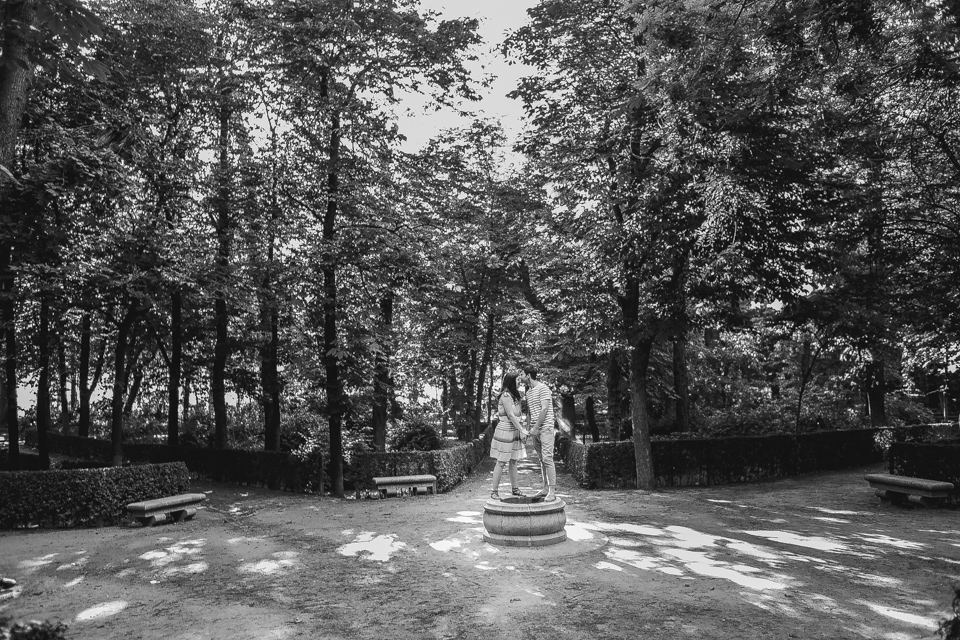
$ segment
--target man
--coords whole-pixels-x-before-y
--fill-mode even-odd
[[[533,367],[525,367],[519,379],[527,388],[526,399],[528,408],[527,425],[530,436],[534,438],[534,448],[539,458],[544,488],[533,497],[547,502],[555,500],[556,471],[553,457],[554,449],[555,427],[552,393],[548,386],[537,380],[538,370]]]

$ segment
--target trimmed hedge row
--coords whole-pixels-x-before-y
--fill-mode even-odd
[[[321,491],[323,478],[323,462],[321,453],[315,452],[302,458],[289,453],[175,446],[159,444],[131,444],[123,444],[123,460],[135,463],[161,463],[178,461],[185,463],[191,473],[217,481],[253,486],[265,486],[272,489],[309,493]],[[106,441],[52,433],[47,435],[50,451],[73,457],[96,460],[108,464],[112,457],[111,443]],[[36,430],[26,432],[26,440],[29,445],[36,446]]]
[[[124,517],[126,504],[183,493],[189,489],[190,481],[189,471],[181,461],[174,463],[93,469],[0,472],[0,528],[6,529],[31,526],[52,527],[100,526],[118,522]]]
[[[944,442],[921,443],[896,442],[891,445],[889,455],[889,468],[891,474],[950,482],[954,484],[954,497],[960,499],[960,441],[942,441]]]
[[[901,442],[922,435],[925,426],[915,428],[843,430],[805,434],[698,439],[656,440],[651,443],[656,486],[700,486],[749,481],[816,471],[855,467],[882,461],[891,442]],[[564,463],[579,484],[588,488],[620,488],[637,486],[633,441],[583,444],[571,441]]]
[[[374,490],[373,477],[380,477],[431,474],[437,476],[437,491],[447,491],[460,483],[484,458],[489,452],[489,433],[485,432],[480,438],[468,443],[459,444],[449,448],[424,452],[370,452],[354,453],[350,466],[349,477],[358,495],[364,490]]]

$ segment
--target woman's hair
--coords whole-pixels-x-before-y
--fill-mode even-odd
[[[522,399],[517,386],[517,380],[518,374],[515,372],[510,372],[505,374],[501,386],[501,394],[507,391],[515,402],[518,402]]]

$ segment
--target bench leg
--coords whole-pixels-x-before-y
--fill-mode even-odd
[[[174,522],[182,522],[193,518],[196,514],[197,510],[194,508],[185,509],[176,511],[171,514]]]

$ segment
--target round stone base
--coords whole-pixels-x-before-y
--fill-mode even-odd
[[[509,497],[501,501],[487,500],[484,506],[483,521],[485,530],[483,537],[486,542],[494,545],[528,547],[545,546],[563,542],[568,538],[564,529],[566,522],[565,503],[559,499],[550,502],[534,501],[528,497],[520,498]]]

